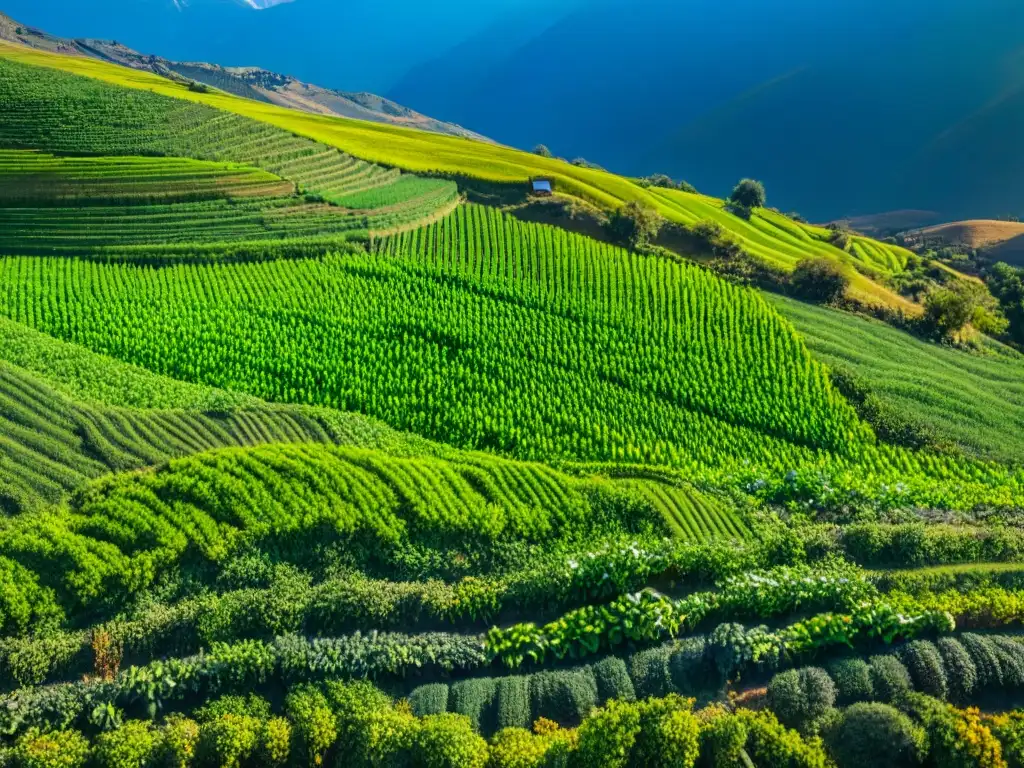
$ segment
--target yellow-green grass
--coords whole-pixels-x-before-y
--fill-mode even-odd
[[[183,158],[124,157],[57,157],[37,150],[0,150],[0,203],[31,201],[89,201],[97,199],[120,203],[214,199],[224,197],[255,197],[289,195],[295,191],[295,185],[267,171],[243,164],[207,162]]]
[[[880,322],[771,295],[767,298],[793,323],[816,358],[833,367],[843,367],[853,370],[883,399],[914,420],[931,427],[939,438],[956,443],[975,455],[1024,463],[1024,357],[994,342],[977,354],[927,342]]]
[[[155,75],[91,59],[53,54],[0,41],[0,56],[27,63],[67,71],[127,87],[141,89],[200,103],[259,120],[337,148],[364,160],[415,172],[455,174],[495,182],[524,182],[535,175],[552,178],[560,190],[610,209],[632,200],[652,206],[673,222],[691,224],[702,218],[713,218],[752,247],[754,255],[787,269],[800,259],[793,254],[801,248],[849,263],[854,257],[869,260],[875,269],[879,262],[896,267],[906,255],[881,244],[867,245],[867,239],[857,238],[853,257],[819,241],[823,231],[782,221],[785,217],[765,211],[750,224],[724,210],[720,200],[644,188],[623,177],[603,171],[577,167],[561,161],[502,146],[382,124],[298,112],[267,103],[248,100],[220,92],[199,93]],[[860,275],[853,275],[854,291],[865,300],[915,312],[916,305]]]

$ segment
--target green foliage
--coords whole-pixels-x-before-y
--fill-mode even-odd
[[[263,720],[270,717],[271,710],[270,703],[264,698],[254,694],[242,695],[225,695],[211,701],[200,708],[195,713],[195,717],[201,724],[218,718],[223,715],[229,714],[239,716],[248,716]]]
[[[129,721],[117,729],[100,735],[95,742],[94,751],[94,758],[97,764],[103,768],[144,768],[149,765],[158,744],[158,735],[150,723],[143,721]]]
[[[643,699],[654,697],[663,697],[675,691],[669,665],[672,654],[672,646],[663,646],[642,651],[633,655],[630,660],[629,665],[630,676],[633,682],[636,698]]]
[[[927,751],[928,738],[925,729],[916,725],[904,714],[890,705],[878,703],[858,703],[844,710],[840,719],[827,736],[830,754],[840,768],[861,768],[874,765],[883,765],[901,768],[921,765]]]
[[[1005,768],[1006,764],[1002,757],[1002,746],[983,722],[977,709],[958,710],[950,705],[923,694],[912,694],[905,702],[903,706],[921,725],[928,734],[928,752],[930,764],[953,768]]]
[[[809,667],[798,670],[790,670],[774,676],[768,686],[767,693],[769,706],[782,723],[791,727],[802,729],[834,706],[837,696],[836,687],[829,675],[821,668]]]
[[[496,730],[497,714],[497,692],[496,681],[490,678],[476,678],[457,682],[452,685],[450,691],[450,707],[452,712],[465,716],[472,724],[475,731],[489,733]]]
[[[613,699],[631,701],[636,699],[636,693],[626,664],[621,658],[614,656],[609,656],[591,667],[597,687],[598,700],[604,702]]]
[[[318,689],[311,686],[301,686],[290,693],[285,702],[285,711],[291,721],[297,745],[297,751],[309,765],[321,765],[327,751],[335,742],[339,736],[334,713],[325,695]]]
[[[498,729],[511,728],[528,728],[533,721],[531,699],[531,681],[529,677],[523,676],[510,676],[502,678],[497,681],[497,725]]]
[[[693,768],[699,755],[700,735],[700,726],[691,711],[692,701],[673,695],[660,700],[649,700],[635,704],[640,711],[640,727],[628,765],[640,768],[653,768],[664,765],[678,766],[682,768]]]
[[[198,764],[212,768],[240,768],[250,760],[257,748],[261,724],[257,718],[241,715],[226,714],[201,725],[196,754]]]
[[[417,687],[410,694],[409,701],[412,712],[418,717],[434,714],[440,714],[448,711],[449,697],[449,685],[444,683],[434,683]]]
[[[415,764],[424,768],[484,768],[487,762],[489,753],[486,741],[475,733],[468,718],[451,713],[424,717],[415,733],[413,748],[415,756]]]
[[[733,190],[729,197],[729,201],[746,209],[762,208],[766,205],[767,199],[766,192],[764,186],[761,182],[749,179],[742,179]]]
[[[264,768],[275,768],[286,765],[289,759],[292,739],[292,726],[286,718],[276,717],[264,721],[258,739],[256,754],[258,764]]]
[[[155,764],[163,768],[187,768],[191,766],[197,753],[200,737],[200,725],[193,720],[177,715],[172,715],[167,717],[164,724],[160,730],[160,736],[155,755]]]
[[[953,703],[962,704],[967,702],[975,692],[978,682],[978,673],[970,654],[964,646],[955,638],[940,638],[936,643],[946,675],[949,697]]]
[[[843,298],[850,283],[850,279],[836,261],[822,257],[800,261],[789,279],[794,294],[803,299],[817,303],[826,304],[838,302]]]
[[[657,237],[664,223],[663,219],[654,209],[646,207],[636,202],[629,202],[624,206],[614,211],[609,221],[609,230],[617,242],[634,250],[641,250],[650,245]]]
[[[828,666],[827,671],[835,684],[837,692],[837,704],[843,706],[874,699],[871,668],[862,658],[846,658],[834,662]]]
[[[772,713],[767,711],[755,712],[740,710],[737,714],[747,729],[748,735],[746,750],[754,764],[760,768],[825,768],[829,762],[820,739],[816,737],[805,740],[795,731],[787,729],[781,725]]]
[[[90,754],[90,747],[84,736],[79,732],[70,730],[60,730],[47,732],[31,729],[21,736],[15,744],[12,755],[14,768],[81,768],[86,764]]]
[[[897,702],[912,690],[912,681],[909,673],[904,665],[896,658],[892,656],[874,656],[868,661],[871,668],[871,681],[875,697],[883,702]]]
[[[732,716],[719,709],[709,720],[700,727],[700,765],[710,768],[739,768],[744,765],[744,748],[748,739],[748,729],[742,718]]]
[[[901,658],[911,676],[916,690],[944,700],[947,696],[949,688],[942,658],[937,648],[931,642],[918,640],[910,643],[902,649]]]
[[[1002,755],[1010,768],[1024,768],[1024,712],[1018,710],[997,715],[988,720],[992,732],[1002,745]]]
[[[543,717],[563,725],[578,725],[598,703],[598,688],[593,674],[587,667],[576,670],[564,670],[540,672],[530,677],[530,691],[531,715],[533,720]]]

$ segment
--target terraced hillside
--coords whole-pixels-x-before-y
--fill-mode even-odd
[[[881,323],[807,305],[773,295],[768,300],[792,321],[816,358],[835,369],[850,370],[863,379],[868,387],[898,412],[923,425],[939,439],[962,447],[972,454],[1014,462],[1024,461],[1024,356],[994,343],[976,354],[930,344]]]
[[[884,273],[896,269],[905,261],[906,251],[856,237],[848,253],[831,246],[826,231],[767,214],[767,221],[751,226],[743,219],[723,210],[723,202],[711,198],[642,188],[628,179],[605,172],[581,167],[496,145],[365,122],[303,114],[272,105],[219,93],[196,93],[154,75],[82,58],[64,57],[0,42],[3,58],[82,75],[135,90],[162,94],[249,117],[346,152],[365,161],[412,172],[449,174],[503,184],[526,183],[531,177],[551,177],[559,191],[582,198],[609,210],[633,200],[653,207],[671,221],[686,225],[703,218],[720,221],[726,231],[770,264],[791,270],[797,253],[825,255],[843,263],[858,261]],[[878,282],[872,281],[850,268],[853,295],[869,304],[880,304],[914,314],[916,307]],[[272,164],[265,168],[278,173]]]
[[[637,253],[457,199],[456,184],[385,169],[271,125],[282,114],[213,93],[194,93],[85,60],[61,65],[131,82],[131,89],[0,58],[0,766],[7,768],[378,768],[698,768],[859,768],[897,764],[902,768],[1004,768],[1024,764],[1023,690],[1024,552],[1020,357],[992,343],[985,357],[918,341],[889,327],[741,288],[682,258]],[[847,254],[825,243],[830,234],[764,210],[741,220],[713,198],[643,189],[624,179],[578,168],[560,179],[589,199],[647,199],[680,222],[718,221],[764,262],[787,268],[810,255],[890,275],[903,268],[904,252],[854,237]],[[549,162],[465,141],[462,155],[414,154],[446,143],[354,123],[289,116],[298,132],[424,166],[508,179]],[[969,455],[905,447],[879,414],[926,424]]]

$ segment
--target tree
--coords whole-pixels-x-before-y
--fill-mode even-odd
[[[616,240],[634,249],[641,249],[650,244],[657,236],[665,222],[658,212],[635,201],[631,201],[613,213],[609,222],[609,229]]]
[[[1000,308],[1008,321],[1008,334],[1013,341],[1019,344],[1024,344],[1024,271],[1001,262],[994,265],[985,275],[986,283],[993,296],[998,300]]]
[[[543,144],[539,144],[531,151],[536,155],[546,158],[552,158],[553,154],[547,146]]]
[[[745,209],[751,209],[764,207],[767,201],[766,191],[764,186],[761,182],[750,179],[743,179],[736,186],[729,197],[729,201]]]
[[[961,282],[949,288],[940,288],[929,293],[925,301],[925,315],[923,321],[928,331],[944,340],[950,340],[966,327],[973,317],[977,303],[971,292]]]
[[[669,175],[659,173],[649,176],[646,180],[651,186],[663,188],[674,189],[678,188],[675,182]]]
[[[843,298],[850,282],[849,278],[838,263],[825,257],[803,259],[799,262],[790,278],[790,284],[794,293],[801,298],[817,303],[835,303]]]

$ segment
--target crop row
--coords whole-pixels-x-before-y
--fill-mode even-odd
[[[298,185],[301,191],[311,192],[330,200],[394,184],[401,179],[401,173],[357,160],[329,147],[250,119],[152,93],[134,91],[59,72],[22,65],[6,59],[0,62],[0,108],[6,117],[0,129],[0,147],[41,150],[65,154],[169,156],[253,164]],[[454,194],[453,182],[436,181],[424,183],[446,188]],[[407,202],[409,190],[390,195],[397,202]]]

